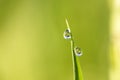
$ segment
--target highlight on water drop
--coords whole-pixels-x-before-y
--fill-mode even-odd
[[[71,39],[71,34],[70,29],[66,29],[63,34],[63,37],[66,39]]]
[[[74,51],[76,55],[77,56],[81,56],[83,54],[81,48],[77,47],[76,48],[75,46]]]

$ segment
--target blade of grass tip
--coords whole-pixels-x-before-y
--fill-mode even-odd
[[[72,32],[71,35],[71,48],[72,56],[73,70],[74,80],[83,80],[83,79],[81,68],[79,62],[76,55],[75,56],[74,47],[74,41],[72,37]],[[68,28],[71,32],[69,24],[66,18],[67,29]]]
[[[66,19],[65,18],[67,27],[68,28],[71,33],[70,27],[68,23],[68,20]]]

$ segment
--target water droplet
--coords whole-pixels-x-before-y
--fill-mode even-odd
[[[77,56],[81,56],[83,54],[81,48],[77,47],[76,48],[75,46],[74,51]]]
[[[65,39],[71,39],[71,34],[70,29],[67,29],[65,30],[63,35]]]

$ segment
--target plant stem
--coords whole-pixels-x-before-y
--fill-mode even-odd
[[[73,66],[73,70],[74,80],[83,80],[82,73],[80,66],[80,65],[74,52],[74,41],[72,37],[71,40],[71,46],[72,58]]]
[[[75,48],[74,43],[74,41],[72,36],[72,32],[71,32],[69,24],[66,18],[67,29],[69,29],[71,36],[71,48],[72,56],[73,70],[74,80],[83,80],[82,73],[79,62],[77,59],[77,57],[74,51],[74,46]]]

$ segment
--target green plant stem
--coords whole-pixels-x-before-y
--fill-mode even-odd
[[[66,20],[67,27],[70,31],[71,35],[71,46],[72,58],[73,66],[73,70],[74,80],[83,80],[81,68],[78,60],[77,61],[77,57],[74,51],[74,41],[72,36],[72,32],[71,32],[69,24],[67,20],[66,18]]]
[[[74,80],[83,80],[82,73],[79,62],[78,63],[77,57],[74,52],[74,41],[72,37],[71,39],[71,46],[72,58],[73,66],[73,70]]]

